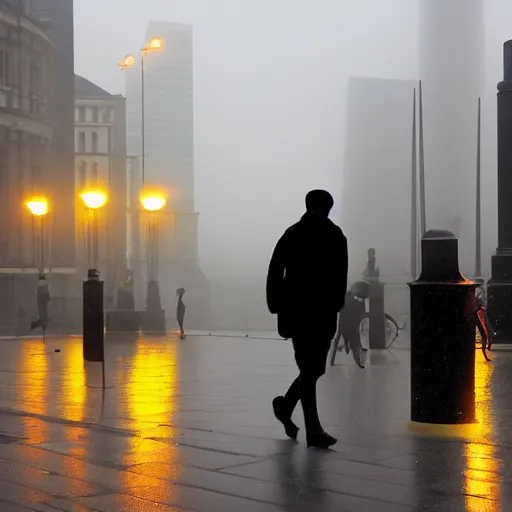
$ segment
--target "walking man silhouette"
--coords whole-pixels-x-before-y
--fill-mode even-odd
[[[270,313],[278,315],[278,331],[283,338],[292,339],[299,376],[292,384],[285,396],[276,397],[273,401],[274,414],[283,425],[288,436],[295,440],[299,429],[292,420],[293,412],[300,399],[305,419],[307,444],[311,447],[328,448],[338,441],[322,429],[317,408],[316,385],[319,378],[325,373],[327,358],[331,342],[337,331],[337,315],[343,307],[347,286],[348,262],[347,240],[341,229],[328,218],[334,202],[330,193],[324,190],[313,190],[306,195],[306,212],[299,222],[287,229],[276,245],[269,267],[267,279],[267,302]]]

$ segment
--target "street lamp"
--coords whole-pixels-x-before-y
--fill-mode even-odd
[[[105,387],[105,375],[104,326],[104,310],[103,283],[100,279],[98,268],[99,264],[98,217],[98,210],[104,207],[108,201],[108,196],[105,191],[98,189],[89,189],[82,192],[80,196],[87,210],[86,231],[86,242],[89,268],[87,278],[83,284],[83,352],[84,360],[92,362],[102,362],[103,387]]]
[[[35,197],[26,201],[26,206],[34,218],[34,225],[36,229],[35,238],[35,245],[36,261],[39,260],[37,264],[40,275],[44,275],[45,263],[45,228],[44,217],[48,214],[49,208],[47,199],[43,197]]]
[[[156,37],[152,37],[146,45],[141,49],[140,54],[141,80],[141,135],[142,139],[141,142],[142,146],[141,150],[142,170],[142,181],[144,184],[145,176],[145,163],[146,158],[145,143],[145,66],[144,64],[146,55],[163,50],[164,46],[164,42],[162,38]],[[135,66],[136,62],[135,56],[131,55],[126,55],[122,61],[118,63],[118,67],[122,70],[126,70]]]
[[[49,211],[49,207],[47,199],[43,197],[35,197],[26,201],[26,206],[32,215],[34,220],[34,243],[35,261],[37,262],[39,277],[37,291],[37,301],[39,318],[31,323],[31,329],[35,329],[39,327],[43,328],[43,339],[45,338],[45,334],[48,323],[48,304],[51,299],[48,284],[45,275],[45,217]]]
[[[86,240],[88,259],[88,265],[90,269],[98,270],[98,253],[99,249],[98,244],[98,224],[97,211],[105,206],[108,201],[108,195],[102,190],[93,189],[84,191],[79,195],[88,211],[88,215],[86,231]]]
[[[158,241],[158,222],[159,214],[164,208],[168,200],[163,193],[157,192],[146,192],[141,197],[141,204],[148,214],[147,231],[147,250],[148,272],[147,300],[145,330],[153,332],[165,332],[165,312],[162,307],[158,279],[158,271],[159,256]]]

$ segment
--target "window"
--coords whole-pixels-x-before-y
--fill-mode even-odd
[[[0,51],[0,86],[9,85],[9,54],[5,51]]]
[[[81,122],[85,122],[86,120],[86,111],[85,107],[79,107],[78,110],[78,121]]]
[[[30,66],[30,80],[31,92],[34,93],[39,93],[41,89],[41,75],[39,66],[35,63],[31,63]]]
[[[92,135],[92,153],[96,154],[98,151],[98,136],[96,132],[93,132]]]
[[[98,123],[98,109],[97,107],[93,107],[91,108],[92,116],[92,122],[94,123]]]
[[[104,110],[104,115],[103,113],[104,121],[105,123],[109,123],[113,122],[113,109],[109,107],[106,107]]]
[[[92,176],[92,182],[94,186],[97,186],[98,182],[98,163],[94,162],[96,163],[93,163]]]
[[[87,165],[85,161],[80,161],[78,168],[79,176],[79,186],[80,190],[82,190],[86,188],[86,181],[87,183],[86,174],[86,170]]]
[[[77,152],[82,154],[86,152],[86,139],[85,132],[78,132]]]

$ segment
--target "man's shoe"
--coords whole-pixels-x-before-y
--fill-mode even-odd
[[[338,440],[326,432],[320,432],[313,434],[307,435],[307,444],[309,448],[314,448],[327,449],[336,444]]]
[[[275,417],[282,423],[285,429],[285,432],[288,437],[296,441],[299,429],[294,423],[291,419],[291,417],[286,410],[283,396],[279,396],[273,399],[272,405]]]

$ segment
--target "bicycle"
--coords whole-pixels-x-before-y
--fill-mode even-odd
[[[476,321],[476,334],[475,338],[476,342],[475,344],[477,349],[479,342],[479,337],[482,352],[486,361],[491,361],[487,354],[487,349],[491,349],[492,344],[491,340],[492,338],[491,331],[489,328],[490,326],[484,306],[478,305],[475,311]]]
[[[478,345],[480,344],[482,352],[486,361],[491,361],[487,355],[487,350],[491,350],[493,338],[495,334],[492,324],[488,316],[486,308],[487,304],[487,294],[482,282],[477,288],[475,292],[476,304],[475,314],[476,322],[475,346],[478,350]]]

